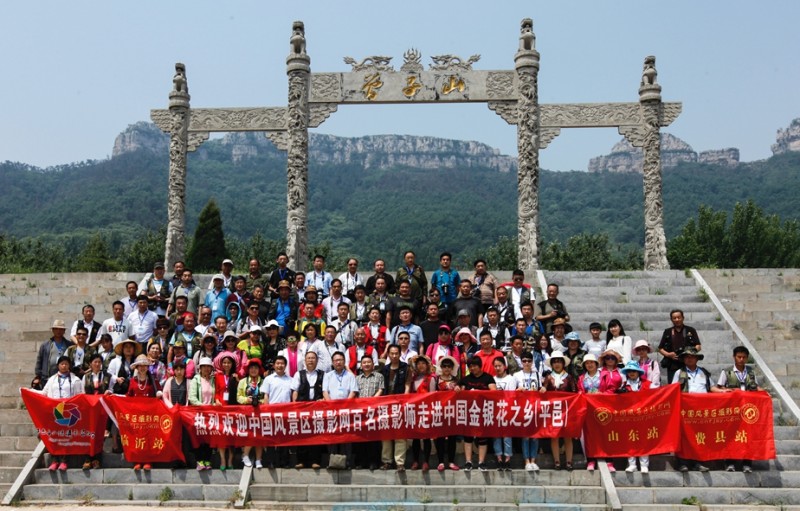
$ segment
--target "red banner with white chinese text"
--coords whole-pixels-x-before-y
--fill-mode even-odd
[[[167,462],[177,460],[185,461],[181,447],[182,435],[180,418],[175,408],[171,409],[159,398],[133,398],[118,396],[107,396],[102,400],[110,415],[118,427],[126,460],[135,463]]]
[[[49,453],[60,456],[65,455],[87,455],[92,456],[102,451],[107,415],[100,403],[100,396],[90,395],[78,395],[74,397],[62,399],[54,399],[26,388],[21,388],[21,397],[39,434],[40,439],[44,442]]]
[[[587,405],[586,420],[584,424],[584,436],[586,455],[590,458],[641,456],[675,451],[680,443],[680,389],[678,385],[669,385],[665,387],[650,390],[620,394],[590,394],[584,395]]]
[[[724,459],[741,459],[756,460],[773,459],[776,455],[774,439],[772,399],[767,392],[737,391],[729,393],[701,394],[682,394],[681,414],[682,418],[681,433],[682,441],[676,454],[682,458],[702,461]]]
[[[180,415],[194,445],[206,443],[212,446],[233,446],[316,445],[396,439],[434,438],[455,435],[482,437],[532,437],[579,436],[586,408],[580,395],[568,393],[553,393],[486,391],[468,391],[397,395],[375,398],[290,403],[258,406],[216,406],[180,407]]]

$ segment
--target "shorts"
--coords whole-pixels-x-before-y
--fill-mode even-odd
[[[486,438],[476,437],[472,437],[464,436],[463,439],[464,443],[470,443],[470,444],[474,443],[477,445],[481,446],[488,445],[490,439]]]

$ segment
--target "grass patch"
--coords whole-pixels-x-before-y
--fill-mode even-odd
[[[698,299],[702,302],[706,302],[710,301],[710,297],[707,292],[704,288],[699,288],[697,293]]]
[[[657,288],[659,289],[655,289],[653,293],[655,295],[661,296],[666,294],[666,291],[663,289]]]
[[[651,329],[643,322],[645,321],[641,320],[639,322],[639,330],[642,331],[648,331]]]
[[[158,497],[159,502],[163,503],[171,500],[175,497],[174,492],[169,486],[165,486],[159,494]]]
[[[701,506],[702,504],[699,498],[695,496],[689,496],[691,497],[686,497],[681,500],[681,505]]]

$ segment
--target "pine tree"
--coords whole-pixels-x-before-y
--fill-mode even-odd
[[[198,224],[190,250],[187,257],[187,264],[196,272],[212,272],[217,271],[222,260],[228,257],[223,230],[220,209],[212,197],[204,207],[199,216]]]

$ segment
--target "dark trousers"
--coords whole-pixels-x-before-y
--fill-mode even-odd
[[[365,467],[375,467],[380,463],[381,451],[381,441],[374,441],[372,442],[361,442],[354,445],[353,449],[355,456],[355,465]]]
[[[457,440],[457,436],[450,436],[448,437],[442,437],[434,439],[434,444],[436,448],[436,452],[439,463],[445,463],[445,454],[449,463],[455,463],[455,455]]]
[[[322,447],[316,445],[312,446],[297,446],[297,455],[298,463],[302,463],[307,467],[313,464],[321,464],[321,459]]]
[[[412,456],[415,462],[420,464],[429,462],[429,460],[432,448],[431,440],[427,439],[419,440],[421,439],[414,439],[412,442]],[[423,457],[420,457],[420,453],[421,447],[423,452]]]

